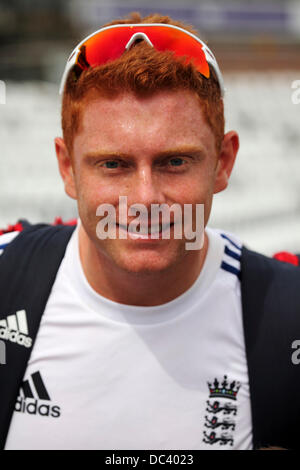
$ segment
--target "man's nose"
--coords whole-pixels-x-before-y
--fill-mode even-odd
[[[135,176],[131,190],[130,199],[132,204],[144,204],[148,208],[150,208],[151,204],[161,204],[166,202],[164,195],[164,188],[163,188],[159,177],[152,168],[147,166],[148,167],[143,167],[137,170]]]

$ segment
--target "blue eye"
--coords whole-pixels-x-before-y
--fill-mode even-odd
[[[174,166],[180,166],[185,162],[180,158],[172,158],[170,161],[171,165]]]
[[[118,167],[119,163],[118,161],[108,161],[104,163],[105,167],[109,169],[114,169]]]

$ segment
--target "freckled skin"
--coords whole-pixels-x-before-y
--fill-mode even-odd
[[[67,194],[77,200],[82,227],[79,234],[81,259],[86,276],[96,291],[116,301],[145,305],[158,304],[176,297],[190,286],[199,274],[205,258],[208,242],[206,236],[203,249],[190,251],[185,250],[186,240],[160,240],[155,243],[138,243],[134,240],[99,240],[96,235],[96,226],[99,221],[95,211],[101,203],[111,203],[118,211],[119,195],[128,197],[128,206],[141,202],[148,208],[153,204],[201,204],[205,204],[205,226],[208,220],[212,203],[213,194],[226,188],[238,148],[238,135],[233,131],[226,133],[220,155],[216,155],[214,135],[204,119],[199,99],[192,91],[161,91],[150,97],[141,98],[129,93],[120,94],[112,99],[93,94],[88,100],[82,116],[82,125],[73,142],[73,164],[62,139],[56,138],[56,149],[61,173]],[[88,163],[85,155],[100,153],[102,157],[94,160],[97,164]],[[146,299],[147,284],[156,294],[156,301]],[[126,287],[127,294],[121,294],[110,286],[117,283]],[[107,161],[117,160],[117,168],[107,167]],[[175,153],[162,158],[162,152],[171,151]],[[180,165],[174,165],[174,158],[180,158]],[[134,293],[138,287],[141,295]],[[163,285],[166,293],[160,293]]]

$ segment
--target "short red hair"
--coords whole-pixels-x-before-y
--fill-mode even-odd
[[[224,106],[219,85],[214,71],[210,66],[210,79],[206,78],[199,73],[192,64],[186,65],[180,58],[175,58],[172,52],[160,52],[141,41],[122,55],[119,59],[100,66],[83,71],[76,83],[72,78],[72,74],[69,74],[63,94],[62,105],[62,125],[63,135],[68,151],[72,156],[73,139],[80,129],[82,111],[88,94],[91,90],[99,92],[100,95],[113,96],[125,91],[131,92],[139,96],[150,95],[162,90],[190,90],[196,92],[200,100],[204,116],[208,124],[214,133],[217,153],[219,153],[224,135]],[[149,23],[164,23],[178,26],[191,32],[197,34],[192,28],[180,22],[173,20],[167,16],[162,16],[155,14],[142,18],[139,13],[132,13],[129,18],[114,21],[103,26],[118,24]]]

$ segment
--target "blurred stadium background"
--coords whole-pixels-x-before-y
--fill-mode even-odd
[[[237,163],[229,187],[225,192],[215,196],[210,225],[228,230],[240,236],[250,248],[269,254],[282,250],[300,251],[300,105],[292,102],[292,83],[300,78],[300,1],[296,1],[180,0],[153,0],[150,7],[146,0],[119,1],[83,0],[0,0],[0,79],[6,84],[6,104],[0,104],[0,227],[15,223],[20,217],[35,222],[52,222],[56,215],[66,219],[76,216],[76,204],[65,195],[56,164],[53,141],[54,136],[60,135],[60,100],[58,86],[67,57],[77,42],[109,20],[137,11],[146,14],[157,12],[166,14],[194,25],[214,52],[223,71],[227,90],[225,100],[226,129],[236,129],[240,135],[240,149]]]

